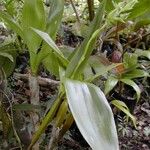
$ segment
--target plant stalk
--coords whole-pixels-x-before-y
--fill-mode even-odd
[[[87,0],[88,7],[89,15],[89,19],[91,22],[94,18],[94,0]]]
[[[36,76],[29,75],[29,84],[31,95],[30,100],[31,104],[35,105],[39,105],[39,86],[38,81]],[[33,124],[33,134],[38,130],[39,124],[39,119],[40,119],[37,113],[35,112],[31,112],[31,116],[30,114]],[[33,150],[39,150],[39,144],[38,142],[33,146]]]

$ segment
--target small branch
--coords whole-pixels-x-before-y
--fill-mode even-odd
[[[54,87],[58,86],[60,82],[58,81],[47,78],[43,78],[39,76],[38,78],[37,76],[37,78],[39,85],[44,86],[49,86],[53,87],[54,85]],[[18,79],[22,79],[28,81],[29,77],[29,74],[24,74],[14,73],[14,78]]]
[[[141,38],[141,37],[138,37],[132,40],[126,44],[124,45],[124,49],[125,48],[134,42],[135,42]],[[147,33],[143,35],[142,34],[142,39],[143,38],[147,36],[150,35],[150,32]]]
[[[72,0],[70,0],[71,4],[76,15],[77,20],[80,24],[80,19],[78,13]]]
[[[87,0],[88,7],[89,13],[89,17],[90,21],[92,21],[94,17],[94,0]]]
[[[39,103],[39,87],[38,78],[35,76],[33,76],[29,74],[29,79],[28,77],[29,82],[30,92],[31,92],[30,96],[30,100],[31,104],[35,105],[39,105],[40,101]],[[39,115],[35,112],[31,112],[30,115],[31,118],[33,123],[33,128],[32,130],[33,134],[38,130],[39,126],[39,119],[40,121]],[[39,150],[39,144],[40,143],[36,142],[32,149],[35,150]]]

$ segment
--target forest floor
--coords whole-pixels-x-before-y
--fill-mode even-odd
[[[122,120],[124,119],[119,117],[121,116],[117,116],[117,121],[119,140],[120,146],[120,150],[150,150],[150,87],[149,83],[147,83],[143,86],[146,86],[146,91],[143,92],[140,101],[136,105],[134,109],[133,114],[136,118],[137,120],[137,128],[135,128],[131,122],[130,120],[127,124],[127,122]],[[28,64],[28,55],[27,53],[23,53],[18,56],[17,60],[16,67],[13,74],[9,77],[8,82],[8,86],[14,96],[14,103],[22,104],[28,102],[30,98],[30,93],[28,83],[27,81],[23,79],[19,79],[16,77],[16,73],[19,73],[24,74],[28,73],[29,68]],[[70,130],[66,134],[63,139],[59,142],[58,147],[59,150],[90,150],[89,146],[88,145],[83,138],[77,128],[75,124],[74,123]],[[49,106],[50,106],[53,100],[56,95],[57,88],[41,86],[40,89],[40,100],[42,105],[42,109],[46,109],[48,105]],[[67,45],[72,46],[76,45],[78,41],[82,40],[82,38],[81,37],[77,37],[70,32],[63,44]],[[42,68],[41,69],[40,76],[46,78],[48,78],[56,80],[56,78],[52,76],[46,71]],[[49,138],[48,132],[49,133],[50,132],[48,129],[46,135],[48,140]],[[3,40],[5,35],[0,35],[0,39]],[[1,131],[0,133],[0,137],[2,138]],[[125,96],[128,97],[128,95]]]

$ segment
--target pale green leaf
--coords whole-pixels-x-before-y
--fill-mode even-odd
[[[99,65],[97,64],[93,64],[92,67],[95,71],[96,73],[97,74],[93,75],[92,76],[87,78],[86,81],[92,82],[93,81],[103,75],[104,75],[110,71],[114,68],[118,66],[120,64],[113,64],[106,66],[107,65],[103,65],[99,63]]]
[[[56,76],[59,76],[59,65],[60,67],[58,60],[58,59],[53,52],[49,52],[47,56],[46,58],[45,56],[45,58],[42,62],[48,71],[52,74]]]
[[[112,104],[122,111],[129,117],[130,117],[133,122],[133,123],[136,128],[136,120],[134,116],[130,113],[130,111],[125,103],[121,101],[117,100],[113,100],[112,102],[111,100],[111,104]]]
[[[48,34],[37,29],[32,28],[33,31],[46,42],[49,46],[54,52],[55,54],[60,60],[62,64],[62,65],[66,67],[68,63],[68,61],[64,56],[63,54],[59,49],[55,43]]]
[[[44,7],[43,2],[42,0],[25,0],[22,12],[22,17],[21,24],[24,29],[31,27],[37,28],[42,30],[43,29],[44,29],[46,24],[45,15]]]
[[[31,26],[32,27],[36,28],[40,30],[45,30],[46,26],[46,20],[44,8],[44,4],[42,0],[25,0],[24,3],[22,11],[21,26],[22,27],[25,39],[24,40],[28,47],[30,55],[30,62],[32,73],[37,74],[38,68],[37,70],[39,64],[36,62],[38,50],[41,44],[42,40],[36,33],[31,30]]]
[[[71,80],[66,80],[65,83],[65,87],[68,101],[70,109],[72,113],[76,123],[81,133],[93,150],[119,150],[117,134],[114,120],[112,111],[103,92],[97,87],[92,84],[85,84],[87,83]]]

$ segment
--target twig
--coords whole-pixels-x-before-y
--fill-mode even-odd
[[[141,37],[138,37],[132,40],[126,44],[125,43],[124,48],[125,48],[130,44],[140,39]],[[150,35],[150,32],[147,33],[143,35],[142,36],[142,38],[146,36]]]
[[[72,7],[76,15],[77,20],[80,24],[80,19],[78,13],[72,0],[70,0]]]
[[[94,1],[92,0],[87,0],[88,7],[89,13],[89,18],[91,22],[94,18]]]
[[[33,76],[29,74],[28,78],[29,82],[30,92],[31,92],[30,97],[30,103],[34,105],[39,105],[40,101],[39,103],[39,87],[38,80],[36,76]],[[40,121],[39,115],[35,112],[31,112],[30,115],[31,118],[33,123],[33,134],[38,130],[39,124],[39,119]],[[35,150],[39,150],[39,144],[40,143],[36,142],[32,149]]]
[[[58,81],[47,78],[43,78],[39,76],[38,78],[37,76],[37,78],[39,85],[44,86],[49,86],[53,87],[54,85],[54,87],[58,86],[60,82]],[[26,74],[14,73],[14,78],[19,79],[28,80],[29,76],[29,74]]]

